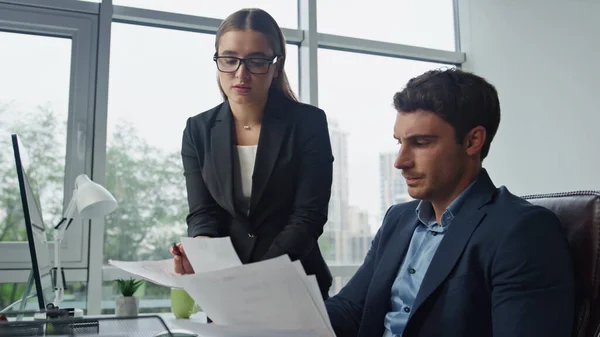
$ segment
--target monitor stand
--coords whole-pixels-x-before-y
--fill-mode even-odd
[[[19,314],[17,315],[16,320],[18,321],[22,320],[24,315],[23,313],[25,310],[28,300],[33,297],[37,297],[37,293],[30,295],[32,288],[34,288],[34,275],[32,269],[29,274],[28,280],[24,291],[20,299],[1,310],[0,313],[4,313],[7,312],[15,306],[20,305],[18,310]]]
[[[35,290],[35,282],[33,270],[31,269],[26,286],[21,298],[0,311],[0,314],[7,312],[17,305],[19,305],[17,312],[16,320],[19,321],[23,320],[25,313],[29,313],[26,311],[26,306],[29,299],[37,297],[37,289],[34,294],[30,294],[33,288]],[[51,311],[53,315],[57,313],[72,317],[83,317],[83,310],[78,308],[68,308],[60,309],[52,304],[48,304],[46,309],[41,311],[35,310],[35,319],[45,319],[48,317],[47,313]],[[32,310],[28,312],[32,313]]]
[[[24,291],[20,301],[20,306],[19,311],[24,313],[28,299],[32,297],[32,296],[36,296],[37,298],[37,294],[30,296],[31,290],[35,287],[34,282],[34,274],[32,269],[29,274],[28,280],[26,286],[25,291]],[[23,319],[23,313],[19,313],[17,317],[17,321],[19,321]]]

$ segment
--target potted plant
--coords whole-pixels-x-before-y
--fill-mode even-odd
[[[138,316],[139,299],[133,295],[143,283],[143,280],[137,280],[130,278],[129,280],[119,279],[116,282],[118,289],[122,296],[120,296],[116,299],[115,314],[117,316]]]

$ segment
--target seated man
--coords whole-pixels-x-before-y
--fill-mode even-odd
[[[417,200],[392,206],[387,213],[363,264],[345,287],[335,296],[326,301],[326,306],[337,337],[371,336],[442,337],[570,337],[573,323],[575,288],[570,253],[558,219],[551,211],[532,204],[510,193],[506,187],[496,188],[482,164],[500,122],[500,108],[496,89],[481,77],[455,69],[430,71],[408,82],[405,89],[394,95],[394,104],[397,111],[394,136],[401,145],[394,166],[402,171],[410,195]],[[506,162],[514,166],[527,164]]]

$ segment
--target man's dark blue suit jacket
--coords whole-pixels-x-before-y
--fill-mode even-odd
[[[465,202],[444,237],[428,269],[409,317],[403,337],[492,337],[570,337],[573,325],[575,289],[571,256],[558,219],[552,212],[539,206],[535,206],[512,194],[504,187],[496,188],[484,169],[466,197]],[[336,295],[326,301],[326,307],[337,337],[371,336],[380,337],[384,332],[384,318],[391,305],[391,289],[415,228],[418,224],[416,211],[418,200],[392,206],[388,211],[367,255],[363,264],[345,287]]]

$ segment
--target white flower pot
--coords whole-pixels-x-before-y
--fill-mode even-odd
[[[138,316],[139,300],[136,296],[120,296],[116,299],[115,314],[117,317],[132,316]]]

